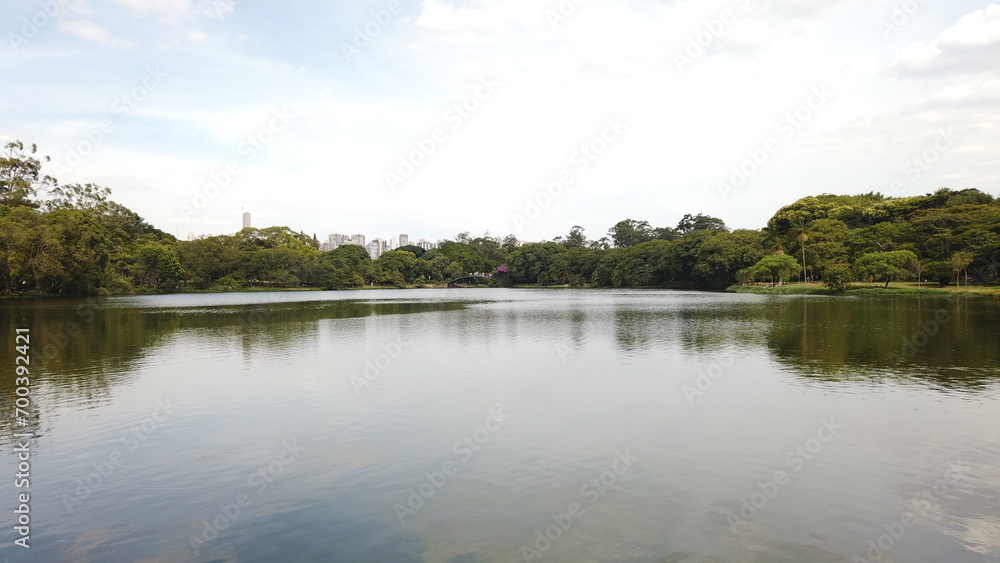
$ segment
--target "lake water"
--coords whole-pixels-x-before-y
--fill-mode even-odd
[[[5,336],[0,420],[2,556],[11,562],[390,561],[911,562],[1000,562],[1000,303],[986,300],[769,296],[667,291],[462,289],[440,290],[210,294],[0,303],[0,325]],[[15,421],[14,349],[16,328],[31,328],[31,414],[23,427]],[[30,550],[14,546],[17,493],[30,492]],[[30,487],[16,489],[18,433],[30,432]]]

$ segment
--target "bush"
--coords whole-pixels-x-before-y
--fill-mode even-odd
[[[827,265],[824,270],[824,285],[834,293],[844,293],[849,283],[853,280],[852,269],[848,264],[840,262]]]

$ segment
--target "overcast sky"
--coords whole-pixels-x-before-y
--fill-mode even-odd
[[[780,206],[819,193],[917,195],[945,187],[1000,193],[1000,4],[973,0],[728,0],[714,1],[572,0],[460,0],[319,2],[306,0],[49,0],[4,2],[0,7],[2,29],[0,139],[34,143],[54,161],[45,169],[62,183],[93,182],[111,187],[115,198],[163,230],[179,235],[236,232],[244,210],[252,212],[254,226],[286,225],[325,238],[330,232],[437,239],[465,231],[551,240],[577,224],[598,239],[617,221],[630,218],[673,227],[685,212],[714,214],[735,228],[760,228]]]

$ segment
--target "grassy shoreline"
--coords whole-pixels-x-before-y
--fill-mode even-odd
[[[851,296],[915,296],[1000,298],[1000,286],[938,286],[934,284],[909,282],[894,282],[888,289],[879,284],[852,283],[842,295]],[[179,294],[244,293],[340,291],[427,289],[445,289],[446,284],[420,284],[406,287],[392,286],[367,286],[330,290],[314,287],[292,287],[280,288],[254,287],[233,289],[220,287],[204,289],[185,288],[169,291],[147,291],[117,294],[106,294],[99,297],[113,297]],[[795,282],[776,287],[767,287],[734,285],[727,288],[723,292],[768,295],[837,295],[819,283],[801,283]],[[71,298],[88,297],[42,294],[17,294],[0,297],[0,301],[27,299]],[[535,284],[516,284],[512,289],[609,289],[588,286],[574,287],[567,285],[546,286]],[[681,291],[707,291],[702,289],[670,285],[636,287],[635,289],[667,289]]]
[[[941,286],[931,283],[919,284],[915,282],[893,282],[886,288],[879,284],[861,283],[851,283],[842,295],[851,296],[908,296],[969,297],[1000,298],[1000,286]],[[778,287],[766,287],[733,285],[726,289],[727,292],[772,295],[837,295],[819,283],[791,283]]]

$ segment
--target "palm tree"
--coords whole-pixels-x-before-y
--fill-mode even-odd
[[[802,252],[802,268],[803,270],[802,281],[805,282],[807,278],[805,251],[805,243],[813,233],[807,224],[801,222],[797,222],[785,233],[789,236],[795,239],[800,245]]]
[[[773,255],[781,255],[785,254],[784,247],[784,242],[782,234],[775,228],[769,227],[762,229],[765,235],[764,244]]]

